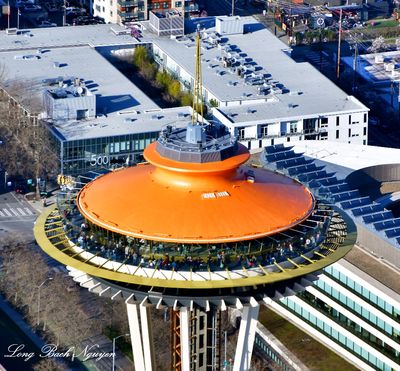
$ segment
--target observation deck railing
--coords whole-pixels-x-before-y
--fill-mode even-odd
[[[57,229],[61,237],[96,256],[102,257],[111,261],[149,268],[178,271],[214,271],[244,269],[263,267],[264,270],[273,271],[285,270],[288,266],[292,267],[310,263],[311,259],[306,255],[326,256],[329,249],[333,248],[345,238],[346,232],[345,224],[340,229],[334,226],[343,223],[338,214],[334,214],[333,210],[328,206],[319,204],[310,217],[295,227],[269,237],[255,240],[221,244],[182,244],[151,241],[121,235],[104,229],[86,221],[79,213],[74,200],[75,194],[68,192],[60,195],[57,201],[58,211],[60,218]],[[46,225],[52,226],[51,222]]]

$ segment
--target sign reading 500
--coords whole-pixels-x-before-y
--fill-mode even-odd
[[[92,154],[90,160],[90,165],[93,166],[101,166],[108,165],[109,163],[109,156],[105,155],[98,155]]]

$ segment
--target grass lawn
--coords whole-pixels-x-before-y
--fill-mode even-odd
[[[400,23],[393,19],[388,19],[386,20],[376,20],[368,22],[368,28],[373,28],[390,27],[398,27]],[[373,23],[373,27],[372,25]]]
[[[295,355],[308,367],[312,370],[325,371],[352,371],[357,369],[336,354],[283,318],[264,306],[262,306],[260,312],[259,321]]]

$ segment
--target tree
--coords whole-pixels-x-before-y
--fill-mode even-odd
[[[36,179],[56,174],[58,170],[59,164],[58,157],[55,148],[54,141],[45,123],[41,121],[38,117],[43,110],[43,105],[32,92],[34,88],[25,82],[24,84],[14,81],[8,88],[8,92],[3,91],[0,97],[0,136],[5,144],[0,146],[0,156],[2,163],[9,175],[19,176]],[[37,197],[39,194],[39,185],[36,181],[36,187]]]
[[[153,81],[156,76],[157,72],[157,66],[154,64],[156,63],[146,63],[148,64],[144,64],[141,69],[140,72],[145,79],[149,81]]]
[[[133,57],[133,63],[137,68],[142,69],[145,65],[150,63],[151,59],[148,51],[146,47],[142,46],[137,46],[135,49]]]
[[[181,94],[181,96],[180,100],[181,106],[191,106],[193,101],[192,99],[192,95],[190,93],[186,92],[185,92]]]
[[[213,98],[211,99],[210,99],[209,103],[211,107],[215,108],[219,106],[219,104],[217,100]]]
[[[165,71],[160,71],[157,73],[156,80],[159,85],[164,89],[167,89],[169,85],[170,85],[172,81],[172,77],[171,76],[168,72],[164,70]]]
[[[179,99],[181,92],[181,86],[179,81],[175,80],[173,80],[168,86],[167,88],[168,94],[174,98],[175,100],[179,100]]]

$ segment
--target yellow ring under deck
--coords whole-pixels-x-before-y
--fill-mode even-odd
[[[102,267],[81,259],[73,249],[63,229],[59,227],[55,235],[47,236],[45,227],[51,223],[46,223],[47,219],[61,219],[55,204],[45,210],[37,219],[34,228],[34,234],[37,242],[44,252],[64,265],[69,266],[93,276],[123,283],[153,287],[192,289],[212,289],[263,285],[291,279],[312,273],[332,264],[346,255],[352,248],[356,240],[356,229],[354,224],[348,216],[340,211],[341,216],[347,225],[347,234],[343,241],[335,248],[325,242],[321,246],[321,250],[314,255],[315,259],[305,257],[306,265],[293,263],[293,268],[283,268],[276,264],[281,270],[277,272],[267,272],[261,267],[242,270],[243,278],[210,280],[196,280],[190,279],[186,280],[153,278],[154,276],[146,277],[120,272]],[[50,239],[63,238],[55,245]],[[255,276],[249,275],[249,272],[253,273],[255,269],[259,273]],[[168,270],[165,275],[171,275],[172,271]],[[202,275],[208,275],[207,271],[202,271]]]

